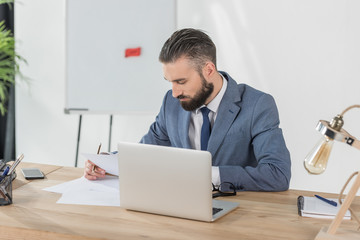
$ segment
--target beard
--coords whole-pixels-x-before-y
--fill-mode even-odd
[[[186,102],[180,102],[180,103],[184,110],[189,111],[193,111],[205,104],[205,103],[209,96],[213,93],[214,87],[213,83],[208,83],[201,73],[200,72],[200,77],[202,81],[202,85],[201,89],[197,92],[196,92],[195,96],[191,98],[192,97],[181,95],[176,98],[180,99],[185,98],[190,98],[190,100]]]

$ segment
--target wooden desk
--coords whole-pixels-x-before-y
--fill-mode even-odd
[[[110,207],[90,206],[55,204],[61,195],[41,190],[43,188],[81,177],[83,172],[82,168],[64,167],[25,163],[21,163],[20,167],[39,167],[46,175],[46,179],[26,181],[18,169],[18,178],[14,182],[13,198],[14,204],[7,206],[2,206],[0,210],[0,239],[265,239],[314,239],[321,227],[330,225],[330,220],[323,220],[298,217],[296,203],[298,195],[312,196],[313,192],[291,190],[284,192],[271,193],[267,192],[240,192],[236,196],[223,199],[240,202],[239,208],[214,223],[208,223],[149,214],[125,210],[119,207]],[[357,226],[355,221],[343,221],[341,228],[355,230]],[[360,199],[358,196],[353,205],[355,211],[360,212]],[[322,194],[327,197],[335,197],[331,194]]]

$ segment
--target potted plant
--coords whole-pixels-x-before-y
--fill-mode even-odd
[[[0,22],[0,111],[1,115],[5,114],[7,107],[7,102],[9,93],[9,89],[15,82],[15,77],[17,74],[21,75],[19,69],[19,61],[27,62],[23,58],[16,53],[15,48],[15,40],[11,30],[8,30],[5,25],[5,21],[4,20]],[[13,0],[0,0],[0,4],[8,4],[10,8],[12,2],[13,4]]]

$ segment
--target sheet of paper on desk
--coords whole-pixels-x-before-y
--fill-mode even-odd
[[[94,154],[82,153],[82,154],[85,158],[89,160],[98,166],[103,169],[108,173],[116,175],[118,175],[118,154],[112,154],[108,155],[100,154]]]
[[[86,205],[107,206],[120,206],[120,199],[119,192],[102,192],[92,191],[82,190],[80,191],[70,191],[63,194],[61,198],[57,201],[57,203],[64,204],[73,204]]]
[[[50,187],[44,188],[43,190],[62,194],[61,198],[56,203],[69,204],[91,205],[106,206],[120,206],[119,181],[117,177],[106,176],[105,179],[101,179],[94,181],[87,180],[83,177],[70,181],[63,183]]]

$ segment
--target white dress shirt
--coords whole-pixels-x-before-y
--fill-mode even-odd
[[[190,142],[192,149],[201,150],[201,131],[203,120],[202,114],[200,109],[206,105],[204,105],[199,108],[191,112],[190,122],[189,129],[189,134],[188,132]],[[212,128],[216,119],[220,103],[224,95],[227,86],[227,82],[221,74],[222,80],[222,88],[216,96],[206,107],[210,110],[209,114],[209,118],[210,122]],[[219,167],[213,165],[212,170],[212,181],[215,186],[220,185],[220,178]]]

